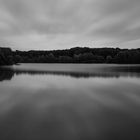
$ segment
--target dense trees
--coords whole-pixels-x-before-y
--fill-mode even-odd
[[[15,63],[109,63],[128,64],[140,64],[140,49],[129,49],[109,48],[91,48],[83,47],[85,48],[78,47],[73,48],[64,50],[42,51],[13,51],[12,53],[11,49],[5,48],[0,48],[0,65],[7,65]]]
[[[140,64],[140,51],[138,50],[126,50],[124,51],[120,51],[114,58],[113,62],[115,63],[124,64],[124,63],[127,64]]]
[[[43,51],[27,51],[29,52],[16,51],[14,52],[14,56],[15,62],[22,63],[107,63],[132,64],[140,64],[140,49],[128,49],[110,48],[91,48],[83,47],[85,48],[78,47],[73,48],[64,50]]]
[[[11,49],[9,48],[0,48],[0,65],[12,65],[13,63],[13,54]]]

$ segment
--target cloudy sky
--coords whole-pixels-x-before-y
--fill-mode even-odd
[[[69,48],[77,46],[100,47],[111,47],[132,48],[136,48],[140,47],[140,0],[0,0],[0,46],[10,46],[14,49],[26,50],[35,49],[41,49],[45,50],[60,49]]]

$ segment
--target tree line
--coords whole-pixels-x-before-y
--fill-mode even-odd
[[[4,48],[0,48],[0,65],[4,64],[3,63],[7,64],[22,63],[107,63],[126,64],[140,64],[140,48],[136,49],[130,49],[110,48],[100,48],[76,47],[74,48],[62,50],[42,51],[37,51],[33,50],[29,51],[17,51],[19,50],[13,51],[9,48],[5,48],[8,49],[4,51]]]
[[[12,65],[14,62],[13,56],[14,57],[12,50],[9,48],[1,48],[0,46],[0,66],[3,65]]]

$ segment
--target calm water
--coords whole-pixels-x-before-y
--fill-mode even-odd
[[[140,138],[140,65],[106,65],[84,64],[22,64],[18,66],[0,68],[0,140],[139,140]]]

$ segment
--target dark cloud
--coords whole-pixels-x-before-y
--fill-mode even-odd
[[[1,42],[10,42],[15,45],[15,48],[24,49],[51,49],[64,48],[76,46],[87,46],[93,46],[94,43],[97,48],[99,44],[112,44],[116,42],[121,46],[121,44],[127,44],[127,42],[136,42],[133,40],[140,40],[140,7],[140,0],[91,0],[55,0],[0,0],[0,34]]]

